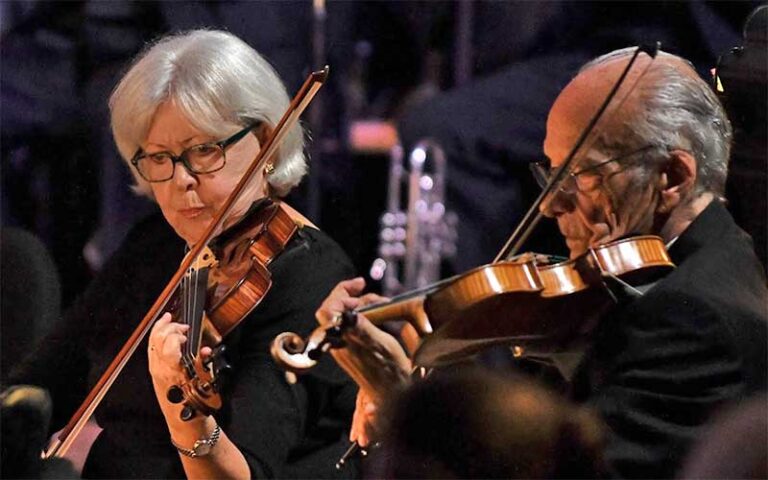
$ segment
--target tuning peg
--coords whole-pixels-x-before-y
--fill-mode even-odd
[[[188,421],[195,417],[196,413],[194,409],[190,406],[189,405],[185,405],[181,412],[180,417],[183,421]]]
[[[171,403],[176,404],[182,403],[184,399],[184,395],[182,390],[179,386],[175,385],[170,387],[167,393],[167,398]]]

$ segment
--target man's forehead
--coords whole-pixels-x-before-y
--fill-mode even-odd
[[[568,153],[608,95],[620,77],[631,58],[633,50],[626,53],[603,59],[580,72],[561,92],[550,111],[547,122],[547,135],[544,146],[544,153],[557,164]],[[635,105],[635,90],[640,83],[650,80],[644,76],[650,68],[656,68],[662,65],[670,66],[686,75],[698,76],[695,71],[686,61],[678,57],[660,52],[655,60],[644,54],[640,54],[613,100],[596,126],[595,132],[604,130],[615,122],[615,114],[630,113]],[[618,108],[622,109],[618,112],[614,112]]]
[[[622,54],[606,58],[590,66],[579,73],[562,91],[553,105],[552,112],[559,111],[560,115],[585,125],[592,118],[611,90],[616,84],[632,57],[633,51],[627,51]],[[698,75],[689,63],[682,58],[663,52],[659,52],[655,60],[643,53],[639,55],[606,112],[608,114],[622,103],[630,103],[638,85],[648,82],[656,75],[646,75],[650,69],[657,69],[663,66],[670,67],[686,76],[698,78]],[[630,102],[624,101],[629,94]]]
[[[553,105],[552,112],[585,126],[594,115],[620,77],[629,60],[629,56],[622,56],[617,58],[605,60],[582,71],[564,88]],[[606,112],[608,114],[619,105],[636,84],[641,74],[646,68],[650,59],[646,57],[640,57],[633,66],[611,104]]]

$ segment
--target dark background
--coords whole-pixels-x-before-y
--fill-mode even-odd
[[[527,163],[540,159],[547,110],[558,92],[586,60],[613,49],[659,39],[664,50],[689,58],[706,79],[720,56],[742,43],[742,26],[757,2],[469,2],[409,2],[405,1],[327,2],[324,20],[318,20],[311,1],[221,2],[1,1],[0,6],[0,65],[2,176],[2,226],[19,226],[39,236],[52,254],[61,279],[64,307],[86,286],[101,264],[119,245],[130,226],[157,207],[129,191],[130,175],[114,148],[108,126],[107,97],[130,60],[147,43],[163,33],[202,27],[226,29],[244,39],[271,61],[293,93],[311,68],[330,63],[333,75],[306,122],[311,132],[311,175],[288,199],[341,243],[364,274],[377,254],[379,218],[385,207],[389,156],[384,152],[363,153],[347,141],[350,128],[363,118],[394,122],[406,149],[422,138],[435,138],[448,152],[446,205],[458,214],[458,255],[445,263],[445,275],[491,261],[537,192],[528,174]],[[740,211],[749,213],[763,256],[765,251],[764,142],[753,148],[763,156],[744,166],[742,178],[763,208],[755,210],[753,199],[739,199]],[[544,225],[530,243],[531,250],[563,252],[551,225]]]

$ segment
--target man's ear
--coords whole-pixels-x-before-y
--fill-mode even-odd
[[[693,192],[697,177],[697,163],[696,159],[690,152],[682,150],[673,150],[669,152],[669,160],[662,166],[660,180],[661,201],[657,207],[657,211],[661,213],[669,213],[682,203]]]

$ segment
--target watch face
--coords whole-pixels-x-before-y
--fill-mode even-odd
[[[210,452],[212,447],[209,441],[205,440],[196,442],[193,449],[197,457],[198,456],[202,456],[206,455]]]

